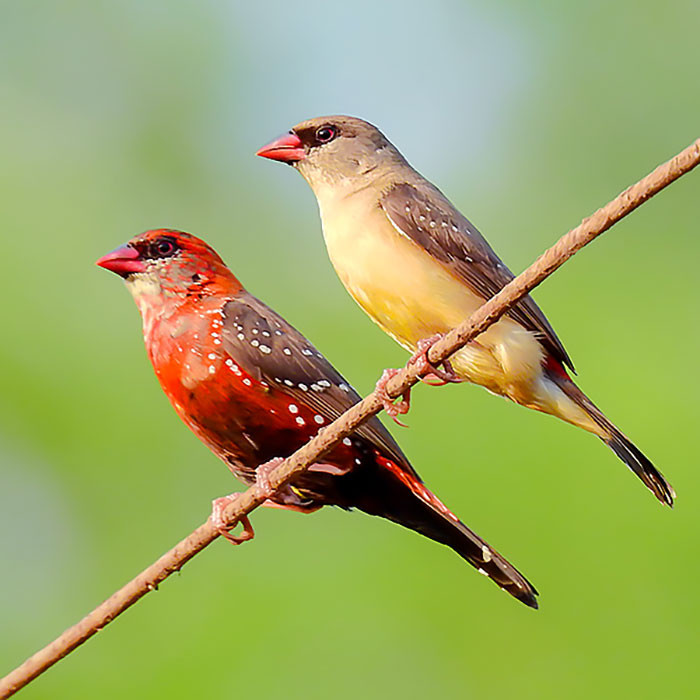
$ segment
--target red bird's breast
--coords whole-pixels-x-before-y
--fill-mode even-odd
[[[198,301],[196,308],[182,309],[173,314],[163,314],[149,324],[146,341],[149,356],[162,387],[180,417],[203,442],[228,464],[238,478],[250,483],[254,480],[254,471],[257,465],[278,456],[286,456],[300,447],[330,421],[326,416],[286,393],[253,372],[243,369],[242,364],[225,346],[222,337],[225,318],[222,300]],[[333,452],[333,459],[351,467],[355,459],[351,445],[345,444]],[[261,336],[260,341],[252,340],[264,355],[266,351],[265,338]]]

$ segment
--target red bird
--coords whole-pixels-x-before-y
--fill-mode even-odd
[[[142,315],[145,345],[161,386],[185,424],[245,483],[267,489],[269,505],[309,513],[327,504],[356,509],[391,520],[447,546],[517,599],[536,609],[536,591],[518,571],[463,523],[424,485],[392,437],[376,417],[371,419],[318,463],[276,492],[270,490],[265,477],[269,468],[298,448],[361,398],[319,352],[285,320],[245,290],[214,250],[201,240],[184,232],[163,229],[146,232],[101,258],[97,264],[123,277]],[[243,534],[235,537],[226,531],[220,513],[234,495],[213,501],[212,522],[234,543],[253,537],[253,530],[245,520]]]

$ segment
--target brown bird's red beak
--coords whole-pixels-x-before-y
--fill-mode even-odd
[[[144,264],[140,259],[140,254],[136,249],[129,245],[124,245],[108,253],[96,261],[96,265],[111,271],[123,277],[136,272],[143,272],[146,268]]]
[[[259,149],[255,154],[269,159],[289,163],[295,163],[305,158],[306,154],[300,138],[292,131],[280,137]]]

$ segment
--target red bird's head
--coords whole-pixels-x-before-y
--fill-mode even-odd
[[[144,297],[163,300],[211,295],[224,292],[235,293],[241,290],[242,286],[213,249],[197,237],[181,231],[166,229],[149,230],[135,237],[125,244],[99,259],[96,264],[121,276],[138,302]]]

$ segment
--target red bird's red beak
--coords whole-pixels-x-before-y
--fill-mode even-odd
[[[280,137],[259,149],[255,154],[269,159],[293,164],[305,158],[306,154],[300,138],[292,131]]]
[[[105,255],[96,261],[96,265],[116,273],[121,276],[125,277],[132,273],[145,271],[146,267],[140,259],[140,254],[136,249],[128,245],[124,245],[116,249]]]

